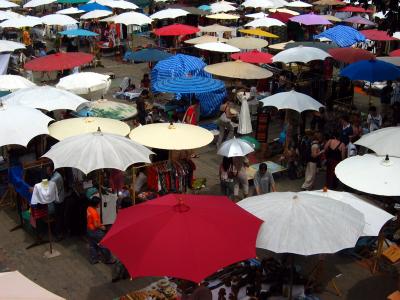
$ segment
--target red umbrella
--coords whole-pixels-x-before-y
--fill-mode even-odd
[[[334,49],[329,49],[328,52],[335,60],[346,63],[350,64],[361,60],[367,60],[374,59],[375,55],[368,51],[363,49],[357,48],[332,48]]]
[[[170,194],[120,211],[114,224],[101,243],[110,250],[125,266],[132,277],[149,276],[169,276],[199,282],[220,269],[233,263],[256,257],[256,240],[259,228],[263,224],[261,220],[248,213],[224,196],[195,195],[185,194]]]
[[[362,7],[351,6],[348,6],[341,8],[336,11],[342,12],[346,12],[361,13],[372,13],[372,11],[367,9],[362,8]]]
[[[200,31],[200,29],[196,27],[180,24],[174,24],[166,26],[154,30],[154,33],[159,36],[171,36],[188,35],[193,34]]]
[[[286,13],[280,12],[276,12],[274,13],[270,13],[268,17],[276,19],[284,23],[288,23],[290,18],[294,16],[293,15]]]
[[[398,50],[395,50],[389,53],[389,56],[396,57],[400,57],[400,49],[396,49]]]
[[[231,55],[231,58],[236,60],[240,60],[244,62],[251,63],[259,64],[263,63],[265,64],[272,63],[272,59],[273,55],[269,54],[270,53],[261,52],[257,50],[252,50],[254,51],[239,53],[235,53]]]
[[[89,63],[93,60],[94,56],[93,55],[81,52],[71,52],[63,53],[62,52],[48,55],[34,59],[26,63],[24,66],[25,69],[35,71],[51,71],[66,70],[74,68],[74,67]]]
[[[364,35],[367,39],[375,41],[386,41],[397,40],[397,39],[391,36],[385,31],[375,29],[372,29],[368,30],[363,30],[359,32]]]

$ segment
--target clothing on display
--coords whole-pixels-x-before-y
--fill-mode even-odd
[[[47,183],[42,182],[35,184],[31,200],[31,205],[42,204],[48,204],[54,202],[59,202],[58,192],[57,187],[55,183],[51,181],[45,182]]]

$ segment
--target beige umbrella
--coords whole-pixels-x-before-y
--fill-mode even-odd
[[[125,136],[129,134],[130,128],[127,124],[121,121],[105,118],[88,117],[84,118],[74,118],[62,120],[54,123],[49,126],[49,135],[58,140],[62,140],[69,137],[86,133],[96,132],[100,127],[102,132]]]
[[[217,14],[207,15],[206,18],[216,19],[225,20],[233,20],[238,19],[241,17],[238,15],[229,14],[223,13],[219,13]]]
[[[321,15],[321,17],[322,17],[328,20],[328,21],[335,22],[342,22],[342,20],[341,19],[336,17],[332,15]]]
[[[276,50],[285,50],[287,45],[287,44],[292,43],[293,43],[295,42],[291,40],[291,41],[280,43],[269,45],[268,48]]]
[[[240,49],[247,50],[260,49],[265,47],[269,45],[267,41],[263,39],[246,36],[244,37],[240,37],[229,39],[226,43],[230,45],[236,47]]]
[[[203,27],[199,26],[201,32],[211,33],[216,32],[227,32],[235,30],[235,28],[231,27],[224,26],[217,24],[207,26]]]
[[[348,5],[344,2],[343,2],[335,0],[320,0],[313,3],[312,3],[313,5],[328,6],[343,6]]]
[[[278,12],[290,14],[296,16],[296,15],[300,15],[300,13],[289,9],[283,8],[279,8],[275,9],[273,8],[268,10],[271,12]]]
[[[269,71],[263,68],[256,66],[252,64],[243,62],[239,60],[235,60],[237,61],[232,61],[214,64],[206,66],[204,69],[207,72],[219,76],[234,78],[251,80],[252,79],[259,79],[268,78],[274,75]]]
[[[155,123],[137,127],[130,132],[129,137],[134,141],[148,147],[169,150],[186,150],[199,148],[207,145],[212,142],[214,137],[211,132],[198,126],[188,124],[176,123],[172,124],[166,123]]]
[[[221,38],[214,36],[206,35],[205,35],[191,39],[185,41],[185,43],[190,44],[196,45],[199,44],[215,42],[226,42],[227,40],[228,39]]]

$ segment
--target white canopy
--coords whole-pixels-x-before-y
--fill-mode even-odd
[[[266,18],[262,18],[256,19],[244,25],[246,27],[263,27],[280,26],[285,26],[287,25],[278,20],[273,18],[265,17]]]
[[[216,2],[211,4],[210,6],[212,14],[213,13],[218,13],[232,11],[236,10],[236,7],[232,5],[231,4],[224,1],[219,1],[221,2]]]
[[[273,106],[280,110],[281,109],[291,109],[300,112],[300,113],[307,110],[311,110],[318,111],[320,107],[323,107],[323,105],[311,97],[305,94],[297,92],[293,90],[288,92],[283,92],[277,93],[273,95],[260,100],[264,106]]]
[[[81,19],[96,19],[111,15],[112,13],[111,11],[105,10],[95,10],[88,12],[84,14],[79,18]]]
[[[85,11],[77,9],[79,8],[73,7],[68,7],[70,8],[63,9],[56,12],[56,14],[62,14],[66,15],[73,14],[84,13]]]
[[[107,1],[106,0],[107,4],[103,4],[97,0],[96,2],[100,3],[100,4],[108,6],[113,8],[117,8],[129,10],[134,10],[140,7],[137,6],[137,5],[131,2],[123,0],[113,0]]]
[[[161,10],[151,15],[150,14],[150,18],[155,19],[167,19],[169,18],[174,19],[178,17],[185,16],[188,14],[189,14],[189,12],[185,10],[177,8],[166,8],[168,9]]]
[[[276,7],[274,2],[269,0],[247,0],[242,3],[242,6],[246,7],[259,8],[274,8]]]
[[[217,154],[222,156],[229,157],[241,157],[246,155],[254,151],[253,147],[246,141],[241,139],[237,139],[234,137],[235,138],[226,141],[222,143],[218,150]]]
[[[54,25],[63,26],[72,25],[78,23],[78,21],[71,17],[66,15],[60,14],[52,14],[48,15],[41,17],[41,20],[44,24],[49,25]]]
[[[104,90],[104,95],[110,86],[111,82],[110,76],[93,72],[81,72],[66,76],[60,79],[60,80],[56,87],[60,89],[67,90],[75,94],[88,94],[95,91]]]
[[[265,18],[268,17],[268,14],[267,14],[263,12],[257,12],[259,13],[254,13],[245,15],[245,17],[257,19],[261,18]]]
[[[0,75],[0,91],[10,91],[12,92],[21,89],[36,86],[34,83],[25,78],[21,76],[15,75]]]
[[[388,128],[383,128],[372,132],[362,136],[359,140],[357,140],[355,144],[363,146],[374,151],[377,155],[381,155],[381,156],[385,155],[394,156],[400,158],[400,127],[386,127]]]
[[[23,5],[24,8],[31,8],[46,5],[50,4],[57,1],[58,0],[32,0]]]
[[[15,3],[5,0],[0,0],[0,8],[3,9],[10,8],[19,7],[19,5]]]
[[[9,19],[0,23],[0,27],[6,28],[7,27],[13,28],[32,27],[42,24],[42,22],[40,18],[31,16],[24,16],[20,18],[10,19]]]
[[[206,43],[196,44],[195,47],[199,49],[217,52],[229,53],[240,52],[240,49],[236,47],[224,43],[218,42],[208,42],[210,43]]]
[[[202,35],[202,36],[187,40],[184,41],[185,43],[197,45],[196,44],[208,43],[215,42],[226,42],[227,40],[223,38],[221,38],[214,36],[206,35]]]
[[[0,10],[0,20],[5,20],[19,18],[23,17],[23,15],[19,14],[9,10],[7,11]]]
[[[24,49],[25,47],[25,45],[21,43],[12,41],[4,40],[0,40],[0,52],[12,52],[18,49]]]
[[[309,47],[299,46],[295,47],[282,51],[277,54],[272,58],[273,62],[284,62],[282,63],[300,62],[307,63],[314,60],[324,60],[328,57],[332,57],[330,54],[320,49],[313,47]]]
[[[145,15],[137,12],[127,12],[119,15],[108,18],[107,17],[107,21],[111,21],[111,22],[123,24],[128,26],[129,25],[137,25],[139,26],[147,24],[151,24],[152,20],[152,19]]]
[[[313,7],[312,6],[314,5],[301,1],[292,1],[294,2],[290,2],[284,6],[290,7],[303,8]]]

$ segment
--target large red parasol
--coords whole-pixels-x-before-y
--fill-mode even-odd
[[[25,69],[35,71],[47,71],[45,72],[51,71],[66,70],[74,68],[74,67],[89,63],[93,60],[94,56],[93,55],[81,52],[69,52],[65,53],[59,52],[61,53],[57,53],[41,57],[34,59],[26,63],[24,67]]]
[[[396,49],[398,50],[395,50],[389,53],[389,56],[396,57],[400,57],[400,49]]]
[[[220,269],[233,263],[256,257],[256,238],[262,221],[242,209],[226,197],[220,196],[177,194],[170,194],[120,211],[114,224],[101,243],[111,251],[125,266],[132,277],[149,276],[169,276],[199,282]]]
[[[276,12],[274,13],[270,13],[268,17],[276,19],[284,23],[288,23],[290,18],[294,16],[291,14],[286,13],[282,12]]]
[[[364,35],[367,39],[374,41],[384,41],[399,40],[389,35],[386,31],[374,29],[370,29],[368,30],[363,30],[359,32]]]
[[[200,31],[200,29],[196,27],[180,24],[174,24],[166,26],[154,30],[154,33],[159,36],[171,36],[188,35],[193,34]]]
[[[244,62],[250,63],[261,64],[261,63],[265,64],[272,63],[272,59],[273,55],[269,54],[270,53],[261,52],[257,50],[252,51],[240,53],[235,53],[231,55],[231,58],[236,60],[240,60]]]
[[[365,9],[361,7],[353,6],[348,6],[341,8],[336,11],[342,12],[346,12],[361,13],[370,13],[374,12],[368,9]]]
[[[374,59],[375,57],[376,56],[372,53],[366,50],[358,48],[334,48],[332,49],[328,49],[328,53],[336,60],[342,62],[350,64],[351,63],[357,62],[363,60],[367,60]]]

